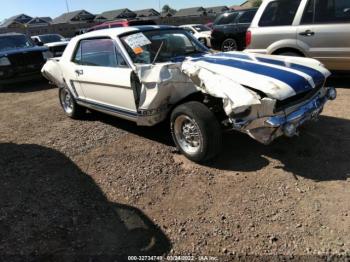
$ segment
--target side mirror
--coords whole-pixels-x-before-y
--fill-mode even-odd
[[[44,43],[39,41],[39,42],[36,43],[36,45],[42,47],[40,46],[44,46]]]
[[[349,14],[350,12],[350,8],[345,8],[343,12],[347,14]]]

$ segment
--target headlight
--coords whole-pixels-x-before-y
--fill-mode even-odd
[[[6,57],[1,57],[0,60],[0,66],[10,66],[11,64],[10,60]]]
[[[54,57],[52,52],[48,51],[44,51],[46,52],[43,52],[43,58],[46,60]]]

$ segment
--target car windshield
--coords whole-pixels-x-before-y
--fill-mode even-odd
[[[208,27],[204,25],[196,25],[192,27],[198,32],[209,31],[210,31],[212,30]]]
[[[174,61],[178,58],[196,54],[204,53],[208,51],[205,47],[201,45],[187,32],[181,29],[173,29],[169,30],[158,30],[134,33],[123,37],[121,39],[129,55],[135,64],[150,64],[154,62],[167,62]]]
[[[27,48],[34,47],[34,43],[28,38],[24,35],[8,35],[4,36],[0,36],[0,51],[13,50],[11,49]]]
[[[53,34],[51,35],[41,35],[40,38],[41,42],[45,44],[48,43],[58,42],[62,41],[63,37],[59,35]]]

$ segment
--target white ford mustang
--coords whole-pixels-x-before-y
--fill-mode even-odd
[[[243,132],[262,143],[268,144],[278,137],[284,135],[291,137],[297,134],[299,126],[308,120],[317,118],[327,101],[336,99],[336,90],[325,86],[325,82],[330,73],[320,62],[312,59],[248,54],[240,52],[212,53],[186,31],[177,27],[165,26],[142,26],[135,27],[108,29],[89,33],[73,38],[61,58],[49,60],[42,70],[44,76],[59,87],[59,98],[66,115],[76,119],[89,108],[110,114],[133,121],[140,125],[151,126],[170,118],[171,130],[175,144],[186,157],[197,162],[206,161],[219,154],[222,142],[222,131],[227,128]]]

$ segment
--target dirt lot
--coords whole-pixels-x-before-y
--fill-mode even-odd
[[[340,98],[328,104],[319,122],[307,124],[299,137],[291,139],[282,138],[268,146],[264,146],[241,134],[226,134],[224,152],[214,161],[205,166],[196,165],[177,154],[173,147],[167,128],[163,125],[155,128],[140,128],[129,122],[96,113],[88,114],[83,121],[75,121],[67,118],[60,108],[57,97],[57,89],[50,88],[46,83],[26,84],[0,90],[0,253],[4,259],[12,255],[46,259],[64,255],[70,258],[76,255],[195,255],[227,256],[231,254],[270,255],[278,254],[299,256],[329,254],[350,254],[350,89],[344,88],[350,85],[350,79],[336,79]]]

